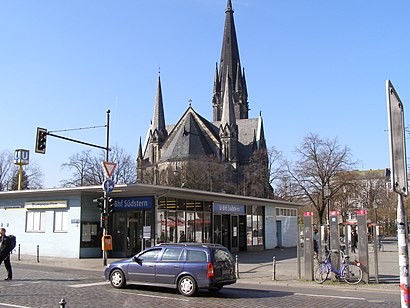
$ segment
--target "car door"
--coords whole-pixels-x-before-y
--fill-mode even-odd
[[[166,247],[160,259],[157,263],[156,268],[156,283],[175,284],[176,278],[183,268],[183,260],[182,262],[183,248],[181,247]]]
[[[157,261],[161,253],[162,248],[154,248],[143,252],[139,255],[135,262],[131,263],[128,268],[128,272],[129,280],[137,282],[155,283],[155,277],[156,267]]]

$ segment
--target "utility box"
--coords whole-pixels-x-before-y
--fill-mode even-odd
[[[102,249],[103,251],[112,250],[112,236],[110,235],[103,235],[102,240]]]

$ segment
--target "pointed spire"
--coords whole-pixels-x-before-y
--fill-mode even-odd
[[[243,78],[243,85],[244,95],[245,101],[247,101],[248,95],[247,89],[246,78],[245,73],[245,69],[243,68],[242,76]]]
[[[232,81],[236,81],[236,68],[237,62],[240,67],[239,52],[236,33],[234,21],[232,5],[230,0],[227,1],[225,22],[222,47],[220,64],[220,68],[219,72],[221,77],[225,77],[226,71],[229,71],[229,76]],[[222,80],[221,85],[221,89],[225,88],[224,80]]]
[[[223,97],[222,111],[221,124],[224,129],[226,125],[231,126],[236,126],[235,112],[234,109],[232,94],[231,85],[231,80],[228,73],[226,71],[225,86]]]
[[[138,154],[137,159],[141,159],[143,158],[142,153],[142,144],[141,137],[140,137],[138,150]]]
[[[264,131],[263,122],[262,113],[261,110],[258,119],[257,132],[256,137],[258,148],[258,150],[265,149],[266,149],[266,143]]]
[[[215,71],[214,82],[213,91],[214,95],[219,92],[219,79],[218,68],[218,64],[216,63]]]
[[[154,111],[153,118],[151,124],[151,133],[154,134],[158,134],[158,141],[162,141],[166,138],[167,134],[165,122],[162,93],[160,74],[158,77],[158,82],[156,96],[154,106]]]

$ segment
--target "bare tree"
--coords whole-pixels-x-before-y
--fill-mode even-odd
[[[327,200],[325,197],[325,187],[330,187],[330,199],[337,194],[343,187],[349,183],[348,180],[337,176],[351,170],[356,165],[351,159],[350,149],[346,146],[340,146],[336,139],[331,140],[329,139],[323,140],[316,134],[311,133],[304,138],[302,143],[296,150],[298,159],[294,164],[286,163],[287,171],[292,188],[295,189],[294,195],[312,204],[318,213],[319,223],[323,224],[323,217],[327,204]]]
[[[12,165],[13,157],[12,152],[8,150],[3,150],[0,154],[0,191],[7,191],[12,177],[12,170],[14,166]]]
[[[0,154],[0,191],[13,190],[17,190],[18,188],[19,167],[13,163],[13,153],[9,150],[3,150]],[[23,166],[23,178],[22,182],[23,183],[22,189],[38,189],[43,187],[43,175],[40,169],[35,160],[33,160],[27,165]]]
[[[72,171],[71,179],[63,180],[61,184],[65,187],[87,186],[94,185],[99,185],[103,183],[106,177],[102,164],[106,159],[105,151],[101,151],[97,156],[93,156],[91,150],[87,150],[80,153],[74,154],[69,158],[69,162],[62,164],[62,168],[66,168]],[[117,146],[113,146],[109,154],[109,161],[118,164],[112,176],[113,181],[118,184],[121,183],[126,184],[135,183],[136,173],[135,163],[129,154],[128,154],[121,148]]]

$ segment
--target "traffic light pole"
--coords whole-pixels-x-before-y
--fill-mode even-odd
[[[103,238],[107,235],[108,225],[108,217],[109,217],[108,213],[109,209],[107,192],[104,189],[104,209],[103,218],[104,216],[103,225]],[[109,162],[109,149],[110,151],[109,144],[109,130],[110,114],[110,110],[107,110],[106,113],[107,116],[106,121],[106,136],[105,161]],[[106,266],[107,264],[107,250],[102,250],[103,258],[103,265]]]

